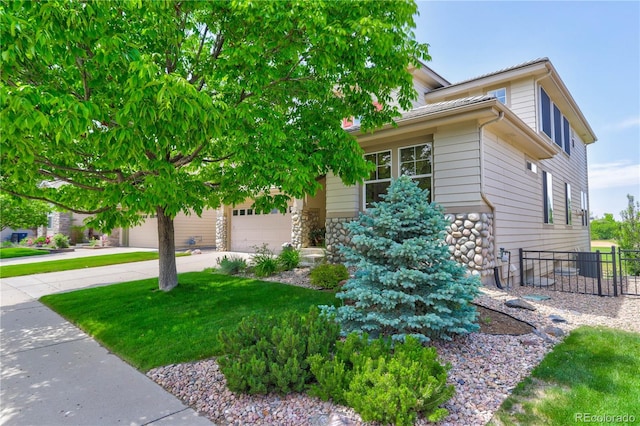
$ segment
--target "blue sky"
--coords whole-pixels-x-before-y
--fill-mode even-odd
[[[428,43],[432,61],[427,64],[435,71],[453,83],[541,57],[549,57],[599,139],[588,148],[590,208],[593,215],[601,218],[605,212],[612,213],[619,219],[619,214],[627,205],[627,193],[640,200],[640,1],[604,2],[567,1],[503,2],[418,1],[420,15],[416,19],[417,27],[415,31],[417,40]]]

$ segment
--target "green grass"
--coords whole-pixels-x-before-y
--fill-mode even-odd
[[[0,266],[0,277],[5,278],[42,273],[55,272],[95,267],[117,264],[153,260],[158,259],[158,252],[133,252],[131,253],[122,253],[61,260],[14,265]]]
[[[8,247],[10,248],[0,248],[0,258],[4,259],[22,257],[30,256],[43,255],[50,253],[45,250],[39,250],[31,248],[26,248],[20,247],[14,248]]]
[[[540,365],[533,370],[531,376],[518,385],[513,394],[503,403],[490,425],[560,425],[580,423],[584,422],[586,413],[595,416],[630,416],[636,419],[627,423],[612,421],[596,422],[596,424],[640,424],[640,334],[614,330],[602,327],[581,327],[575,330],[544,359]]]
[[[157,278],[46,296],[41,301],[92,336],[112,352],[142,371],[163,365],[192,361],[221,354],[221,346],[217,339],[218,331],[222,328],[235,326],[242,318],[252,313],[264,315],[279,315],[289,308],[306,313],[311,305],[338,303],[333,293],[314,290],[282,284],[203,272],[179,274],[179,286],[169,292],[158,291]]]

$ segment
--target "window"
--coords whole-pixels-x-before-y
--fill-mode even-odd
[[[53,227],[53,214],[49,213],[47,216],[47,227],[48,229],[52,229]]]
[[[417,182],[419,187],[424,190],[426,188],[429,192],[429,197],[428,201],[431,202],[432,168],[432,146],[430,143],[400,149],[400,175],[405,175],[410,177]]]
[[[571,186],[569,183],[565,183],[565,214],[566,224],[568,225],[572,225],[572,215],[571,208],[572,208],[571,201]]]
[[[537,165],[534,163],[528,160],[526,160],[526,169],[531,172],[535,174],[537,174]]]
[[[582,226],[588,226],[589,224],[588,203],[588,197],[586,192],[585,191],[581,191],[581,206],[582,222]]]
[[[506,105],[507,101],[507,95],[506,88],[498,88],[500,89],[492,90],[487,92],[487,95],[494,96],[496,97],[499,102]]]
[[[365,180],[364,185],[364,198],[365,208],[370,207],[372,202],[377,202],[381,200],[380,195],[386,193],[387,188],[390,184],[391,176],[391,151],[389,150],[365,155],[365,159],[371,162],[375,165],[375,169],[371,173],[368,180]]]
[[[571,128],[568,119],[563,115],[558,107],[553,103],[548,95],[542,87],[540,87],[540,119],[541,131],[544,133],[566,152],[570,156],[571,148]]]
[[[553,194],[552,175],[545,171],[542,172],[543,182],[543,199],[544,219],[544,223],[551,224],[553,223]]]

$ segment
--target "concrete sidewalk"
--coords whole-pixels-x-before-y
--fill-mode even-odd
[[[1,365],[0,398],[0,425],[212,425],[210,421],[197,413],[135,369],[108,351],[83,332],[37,301],[42,295],[89,287],[154,277],[158,276],[158,260],[10,278],[0,280],[0,357]],[[177,258],[178,272],[200,271],[207,267],[215,266],[217,257],[224,253],[203,252],[203,254]],[[65,253],[65,258],[72,258],[72,253]],[[36,257],[32,262],[42,261]]]

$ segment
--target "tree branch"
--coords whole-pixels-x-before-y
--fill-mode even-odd
[[[84,189],[100,192],[104,191],[104,188],[101,188],[80,183],[75,181],[71,179],[57,174],[43,169],[41,169],[37,172],[45,176],[51,177],[58,180],[66,182],[74,186]]]
[[[82,210],[74,208],[53,200],[49,199],[45,197],[32,196],[15,192],[7,188],[3,187],[3,191],[4,191],[15,196],[34,200],[47,202],[62,208],[66,210],[81,214],[96,214],[104,212],[113,208],[110,206],[106,206],[98,209],[92,210]]]
[[[95,175],[101,178],[102,180],[113,183],[120,182],[124,177],[122,171],[118,169],[112,170],[101,170],[103,171],[94,170],[82,169],[65,166],[58,165],[53,163],[46,159],[41,157],[34,158],[34,162],[40,164],[54,168],[60,170],[89,174]],[[114,174],[119,175],[117,179],[107,177],[105,174]],[[88,157],[86,154],[83,156]],[[77,153],[81,155],[81,153]]]

